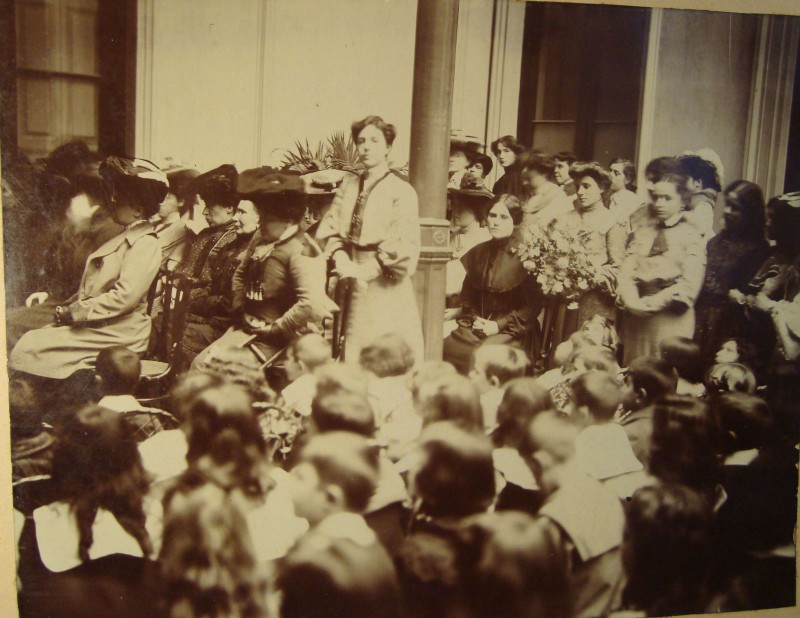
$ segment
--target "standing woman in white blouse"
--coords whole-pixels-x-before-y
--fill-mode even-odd
[[[420,249],[420,235],[417,194],[409,183],[390,170],[387,159],[396,135],[395,127],[377,116],[370,116],[352,125],[351,132],[365,170],[362,175],[346,178],[329,212],[321,223],[317,238],[326,243],[325,251],[341,281],[351,279],[345,297],[336,298],[344,310],[345,358],[356,361],[362,348],[383,334],[396,333],[402,336],[411,347],[418,361],[422,359],[424,350],[421,324],[411,277],[416,270]]]

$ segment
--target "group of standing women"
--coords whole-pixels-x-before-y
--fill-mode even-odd
[[[717,193],[719,175],[713,163],[694,154],[655,159],[646,169],[647,202],[636,191],[636,173],[630,160],[614,159],[607,170],[596,163],[579,162],[570,152],[550,156],[537,150],[526,150],[509,135],[491,145],[505,173],[493,186],[500,194],[486,196],[483,214],[473,207],[469,221],[471,237],[479,235],[472,220],[485,217],[489,238],[456,257],[464,267],[450,272],[463,278],[460,297],[448,296],[448,317],[457,317],[458,327],[445,336],[444,358],[466,372],[474,348],[485,343],[510,343],[547,362],[547,350],[541,350],[540,320],[551,329],[546,338],[552,347],[570,336],[589,318],[599,314],[615,325],[620,335],[622,365],[642,356],[658,356],[660,342],[667,336],[695,337],[710,360],[725,340],[737,337],[753,340],[765,363],[775,355],[791,359],[797,358],[800,327],[796,297],[800,201],[791,195],[773,199],[765,210],[761,189],[746,180],[735,181],[724,190],[724,227],[715,236],[708,225]],[[545,296],[514,255],[531,227],[546,235],[562,229],[581,239],[590,260],[600,274],[601,284],[590,287],[573,303]],[[455,238],[463,233],[461,222],[467,191],[450,190]],[[449,290],[457,288],[457,282],[448,281]],[[776,243],[771,251],[767,237]],[[497,226],[501,217],[509,224]]]

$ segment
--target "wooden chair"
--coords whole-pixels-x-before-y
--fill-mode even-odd
[[[154,355],[158,360],[142,360],[140,385],[137,390],[137,399],[147,405],[165,398],[181,368],[182,342],[186,324],[186,317],[190,301],[192,282],[190,278],[180,273],[170,272],[166,277],[163,296],[163,311],[161,315],[161,335],[155,349]]]

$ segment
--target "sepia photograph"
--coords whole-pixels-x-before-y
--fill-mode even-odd
[[[800,418],[800,1],[613,0],[592,2],[527,0],[0,0],[0,166],[5,349],[0,401],[2,615],[26,618],[625,618],[702,615],[797,616],[798,453]]]

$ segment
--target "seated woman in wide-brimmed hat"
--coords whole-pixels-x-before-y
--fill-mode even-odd
[[[99,350],[119,344],[139,353],[145,352],[152,323],[146,312],[146,295],[159,269],[161,258],[159,243],[148,220],[158,209],[167,192],[167,179],[154,164],[144,160],[110,157],[100,166],[100,172],[112,183],[114,198],[110,206],[113,220],[125,228],[88,256],[79,292],[55,309],[54,324],[27,332],[12,350],[9,359],[9,366],[11,370],[45,378],[65,379],[78,370],[91,368]]]
[[[326,264],[320,247],[298,226],[306,211],[303,183],[297,176],[282,174],[270,168],[265,167],[245,171],[239,176],[238,191],[241,198],[252,201],[260,215],[259,228],[234,275],[232,283],[233,297],[232,301],[233,325],[225,334],[196,358],[194,365],[201,363],[219,347],[249,345],[257,350],[256,354],[266,360],[288,346],[296,337],[320,326],[323,318],[329,316],[332,303],[325,294]]]

